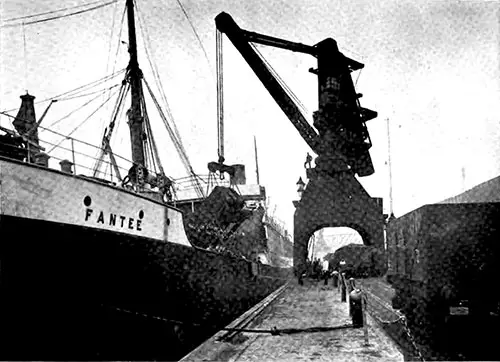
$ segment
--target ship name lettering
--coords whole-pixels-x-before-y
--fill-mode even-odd
[[[85,221],[89,220],[88,219],[91,215],[93,211],[92,209],[87,208],[86,211]]]
[[[115,214],[110,212],[109,217],[109,226],[115,226],[123,228],[127,228],[133,230],[142,231],[142,220]],[[85,221],[91,221],[94,210],[90,208],[86,208],[85,213]],[[99,211],[96,221],[98,223],[105,224],[105,215],[104,211]],[[118,216],[121,221],[117,226],[117,220]]]

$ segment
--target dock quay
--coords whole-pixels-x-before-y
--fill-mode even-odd
[[[341,302],[341,292],[329,282],[326,286],[323,281],[305,279],[303,285],[299,285],[295,280],[290,281],[270,295],[225,328],[214,335],[183,358],[182,362],[193,361],[300,361],[304,360],[315,361],[403,361],[404,357],[400,349],[386,334],[372,317],[366,314],[366,327],[354,328],[349,312],[349,302]]]

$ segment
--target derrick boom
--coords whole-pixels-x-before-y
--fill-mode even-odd
[[[283,88],[268,69],[262,60],[248,42],[246,34],[249,33],[242,30],[227,13],[221,13],[215,18],[217,29],[224,33],[241,54],[246,61],[280,107],[290,120],[307,144],[317,153],[317,133],[309,124],[296,105]],[[258,33],[251,33],[255,38]]]

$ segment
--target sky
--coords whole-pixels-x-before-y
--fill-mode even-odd
[[[499,1],[405,0],[341,0],[287,1],[181,0],[182,4],[196,30],[197,38],[177,0],[150,1],[136,0],[142,25],[147,29],[149,55],[157,67],[168,102],[194,170],[207,175],[206,163],[217,160],[217,135],[215,65],[215,16],[222,11],[229,13],[241,28],[293,41],[313,45],[328,37],[334,38],[344,54],[365,64],[365,69],[352,75],[363,106],[378,112],[378,117],[367,124],[373,146],[370,151],[376,174],[359,179],[371,196],[384,198],[384,212],[389,213],[389,133],[394,214],[399,216],[423,205],[450,197],[500,174],[500,124]],[[98,79],[127,64],[126,29],[119,36],[124,0],[87,13],[31,25],[9,27],[8,19],[61,9],[61,1],[1,0],[0,57],[0,110],[17,109],[27,88],[40,101]],[[239,54],[225,38],[224,58],[225,157],[228,164],[245,163],[248,183],[256,181],[253,138],[257,138],[260,180],[276,209],[275,213],[293,233],[293,200],[297,198],[295,184],[300,176],[305,180],[304,164],[306,153],[311,151]],[[317,106],[317,81],[308,69],[317,65],[311,56],[260,46],[260,51],[308,110],[306,116],[310,121]],[[149,111],[166,173],[176,178],[187,175],[159,119]],[[81,127],[74,136],[98,145],[113,106],[112,101]],[[42,125],[50,125],[88,99],[54,103]],[[118,125],[112,145],[116,154],[129,155],[126,122]],[[80,111],[58,123],[56,129],[63,133],[70,131],[90,114]],[[149,84],[155,84],[143,47],[144,40],[138,27],[139,62]],[[91,1],[64,1],[66,7],[83,5]],[[37,104],[38,118],[49,103]],[[89,109],[93,111],[104,99],[102,95]],[[0,115],[0,125],[7,126],[9,119]]]

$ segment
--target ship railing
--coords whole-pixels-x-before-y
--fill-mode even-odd
[[[51,158],[48,160],[54,160],[58,162],[67,161],[71,161],[71,170],[74,175],[81,174],[96,178],[114,183],[121,183],[123,177],[127,175],[133,163],[128,159],[115,153],[113,155],[116,161],[116,167],[120,174],[120,178],[116,173],[113,164],[103,152],[103,148],[70,136],[65,135],[50,129],[39,126],[38,127],[51,134],[60,137],[64,138],[60,141],[56,142],[45,139],[39,139],[40,144],[47,149],[46,154]],[[61,171],[70,171],[61,165]],[[97,163],[101,164],[99,168],[95,168]],[[54,168],[49,163],[48,167]]]
[[[205,190],[205,195],[209,195],[212,190],[217,186],[231,187],[229,179],[221,179],[209,174],[204,175],[191,175],[175,179],[175,188],[178,196],[185,194],[193,194],[197,189],[199,184],[201,184]]]
[[[109,184],[122,186],[122,181],[128,174],[130,169],[133,165],[132,161],[114,152],[115,166],[111,161],[109,155],[102,150],[104,148],[41,126],[37,128],[45,133],[43,138],[38,135],[38,144],[30,137],[21,137],[17,132],[0,126],[1,130],[21,141],[16,144],[0,143],[0,153],[7,157],[44,167],[61,171],[69,174],[87,177]],[[213,174],[198,175],[193,174],[179,178],[170,178],[173,182],[173,198],[179,201],[190,198],[185,195],[190,195],[198,199],[197,190],[201,184],[207,196],[217,186],[231,187],[230,180],[217,177]],[[148,173],[152,175],[158,175],[155,171],[147,169]],[[115,174],[117,168],[120,175]],[[95,167],[100,162],[100,168]],[[132,191],[133,187],[126,187]]]
[[[108,156],[100,157],[103,153],[103,148],[70,136],[65,135],[50,129],[38,125],[38,128],[48,133],[43,139],[38,135],[38,145],[32,140],[26,143],[26,137],[16,145],[7,143],[1,143],[0,148],[4,150],[3,155],[21,161],[52,169],[59,170],[74,175],[89,177],[110,184],[121,185],[124,178],[128,173],[133,164],[131,160],[112,152],[117,165],[113,165]],[[1,127],[4,132],[20,139],[22,138],[17,132]],[[157,173],[148,168],[149,173],[154,175]],[[116,173],[116,168],[120,172],[120,178]],[[96,168],[97,163],[100,163],[100,167]],[[53,163],[59,163],[59,167]]]
[[[207,184],[214,183],[215,185],[224,186],[229,186],[231,182],[227,179],[225,179],[221,180],[217,178],[213,180],[211,175],[207,174],[205,175],[196,175],[196,177],[199,181],[203,182],[204,185],[209,185]],[[196,186],[195,181],[196,183],[195,177],[191,175],[189,176],[182,177],[176,179],[176,184],[180,186],[180,187],[189,188],[195,188]]]

